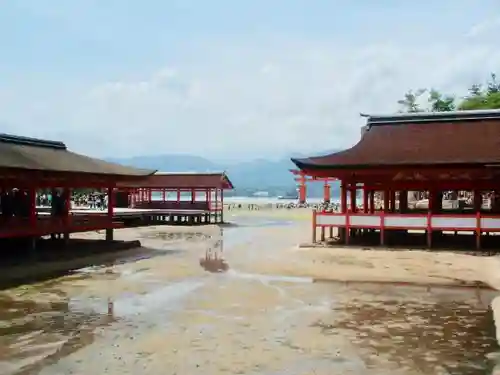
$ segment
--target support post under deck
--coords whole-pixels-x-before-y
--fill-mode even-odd
[[[67,188],[63,188],[64,210],[64,230],[63,237],[65,244],[68,244],[70,237],[70,227],[69,229],[71,222],[70,214],[71,206],[71,193],[72,195],[71,189]]]
[[[115,187],[112,186],[108,187],[108,205],[107,212],[108,224],[112,227],[106,228],[106,241],[113,241],[114,237],[114,230],[112,226],[113,222],[114,216],[114,196],[113,192],[114,188]]]

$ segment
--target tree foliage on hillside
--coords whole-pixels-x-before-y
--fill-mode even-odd
[[[398,101],[401,108],[401,112],[422,112],[429,111],[433,112],[442,111],[469,110],[492,109],[500,109],[500,83],[497,79],[496,74],[492,73],[487,81],[483,84],[475,84],[470,87],[466,96],[458,99],[455,95],[447,95],[435,89],[420,89],[415,91],[411,90],[404,95],[404,98]]]

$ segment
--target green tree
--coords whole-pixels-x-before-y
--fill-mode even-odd
[[[455,97],[450,95],[445,95],[435,89],[431,89],[429,93],[428,101],[430,105],[430,111],[435,112],[439,112],[452,111],[456,110]]]
[[[458,106],[458,110],[470,110],[493,109],[500,109],[500,84],[497,80],[496,74],[492,73],[485,86],[477,84],[473,85],[469,90],[469,95],[462,100]]]
[[[420,89],[416,91],[411,90],[406,93],[403,98],[397,102],[401,107],[400,112],[406,112],[410,113],[415,112],[431,111],[433,112],[442,111],[469,110],[500,109],[500,84],[495,73],[492,73],[487,81],[483,84],[474,84],[469,88],[467,96],[457,101],[455,96],[443,94],[439,90],[435,89],[428,90],[424,89]],[[421,98],[423,94],[427,94],[427,100],[429,107],[424,109],[420,106]]]
[[[418,102],[420,97],[426,92],[426,89],[420,89],[415,92],[412,90],[408,91],[404,96],[405,97],[397,102],[402,107],[400,112],[407,112],[412,113],[417,112],[421,112],[423,111],[420,106]]]

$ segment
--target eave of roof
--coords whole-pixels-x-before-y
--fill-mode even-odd
[[[203,189],[208,188],[215,188],[227,190],[234,189],[234,186],[226,174],[222,172],[220,173],[196,173],[190,172],[186,173],[180,172],[160,172],[143,179],[132,183],[122,184],[121,187],[164,188],[168,188],[173,189],[182,188],[186,189],[197,188]]]
[[[0,168],[15,170],[38,171],[58,173],[68,173],[117,176],[130,178],[143,177],[153,174],[155,170],[133,168],[109,162],[68,151],[65,143],[26,137],[21,137],[4,134],[0,134]]]
[[[369,127],[358,143],[349,149],[339,152],[323,156],[292,160],[297,167],[303,170],[346,169],[380,168],[384,167],[463,166],[478,166],[500,163],[500,111],[473,111],[473,113],[452,113],[451,118],[449,113],[396,115],[391,117],[385,116],[369,116]],[[416,121],[414,117],[417,117],[423,121]]]

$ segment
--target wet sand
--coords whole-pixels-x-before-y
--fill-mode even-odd
[[[257,213],[232,216],[237,226],[220,227],[162,227],[118,230],[115,237],[122,240],[139,239],[145,248],[111,265],[83,269],[73,275],[0,292],[0,374],[7,374],[248,374],[487,374],[493,365],[485,356],[497,350],[492,315],[488,307],[496,292],[467,288],[443,288],[436,285],[456,283],[455,279],[496,282],[489,262],[497,259],[448,253],[377,251],[342,249],[298,248],[310,237],[308,221]],[[435,285],[429,288],[412,286],[351,284],[324,282],[314,284],[312,278],[363,281],[416,281]],[[205,255],[224,257],[230,270],[211,274],[199,265]],[[98,234],[91,232],[81,236],[91,239]]]

